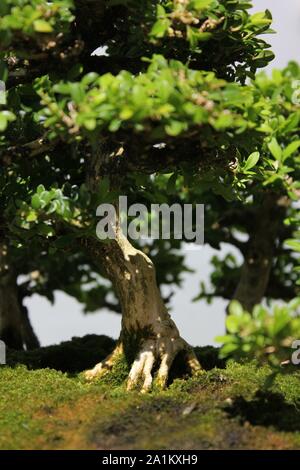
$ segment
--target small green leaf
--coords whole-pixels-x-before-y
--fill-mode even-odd
[[[52,26],[46,21],[41,19],[39,20],[34,21],[33,25],[36,32],[43,33],[49,33],[53,31],[53,30]]]
[[[239,348],[238,344],[234,343],[226,343],[221,349],[220,354],[220,358],[225,358],[231,354],[239,349]]]
[[[38,194],[34,194],[31,199],[31,205],[33,209],[39,209],[41,206],[41,202],[40,198]]]
[[[0,105],[5,105],[6,103],[6,92],[2,90],[0,90]]]
[[[11,112],[6,110],[1,112],[0,113],[0,131],[4,131],[6,128],[9,122],[13,121],[15,119],[15,115]]]
[[[212,2],[212,0],[194,0],[193,3],[194,8],[199,10],[207,8]]]
[[[300,241],[292,239],[288,239],[290,240],[286,240],[285,244],[290,248],[291,248],[296,251],[299,252],[300,252]]]
[[[256,165],[259,160],[260,156],[260,154],[259,152],[255,152],[251,154],[246,161],[244,166],[243,169],[244,171],[248,171]]]
[[[268,17],[269,15],[267,14],[268,10],[265,12],[258,12],[252,15],[250,19],[251,23],[257,26],[264,26],[270,24],[271,24],[272,20]]]
[[[40,184],[37,188],[37,194],[40,195],[43,191],[44,193],[45,189],[44,185]]]
[[[92,118],[89,118],[84,120],[84,125],[87,130],[92,131],[95,129],[97,124],[96,119]]]
[[[130,119],[133,115],[134,113],[132,109],[127,106],[123,108],[120,113],[120,119],[122,120],[126,120]]]
[[[33,222],[37,220],[37,215],[35,211],[30,211],[26,218],[26,221],[29,222]]]
[[[112,132],[116,132],[120,127],[122,123],[120,119],[114,119],[110,122],[109,126],[109,130]]]
[[[170,25],[170,21],[168,19],[164,18],[157,21],[156,21],[151,30],[150,35],[155,37],[157,38],[161,38],[164,36],[168,29]]]
[[[171,124],[166,125],[166,133],[172,136],[176,136],[186,129],[186,124],[185,122],[177,121],[174,120],[169,123]]]
[[[296,152],[300,146],[300,140],[298,140],[293,142],[286,147],[283,152],[283,157],[284,161],[286,159]]]
[[[234,300],[230,303],[229,310],[230,315],[241,316],[244,312],[242,305],[238,301]]]
[[[271,153],[276,160],[281,161],[282,157],[282,150],[280,146],[275,138],[274,137],[268,145],[268,147]]]
[[[232,315],[229,315],[226,320],[226,326],[229,333],[237,333],[239,329],[239,320],[236,316]]]
[[[4,131],[6,129],[7,125],[7,120],[4,114],[2,113],[0,113],[0,131]]]

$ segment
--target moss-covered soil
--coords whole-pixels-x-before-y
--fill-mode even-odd
[[[198,377],[174,379],[166,391],[154,391],[146,396],[135,392],[125,393],[123,380],[126,375],[126,364],[119,363],[112,374],[95,383],[89,384],[83,380],[81,371],[93,365],[102,358],[113,348],[114,342],[106,337],[88,336],[60,345],[26,353],[8,352],[8,366],[0,366],[0,449],[300,449],[300,369],[295,368],[285,375],[277,376],[273,382],[269,381],[270,371],[267,367],[257,368],[255,364],[238,364],[230,361],[226,366],[217,359],[217,351],[212,348],[198,348],[197,353],[206,371]],[[181,370],[178,362],[176,370]]]

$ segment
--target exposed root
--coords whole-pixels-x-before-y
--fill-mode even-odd
[[[136,387],[139,381],[142,380],[141,392],[146,393],[151,389],[153,381],[153,376],[152,371],[156,362],[159,366],[156,381],[158,386],[162,389],[166,387],[171,366],[177,354],[181,351],[185,351],[187,365],[191,373],[194,374],[200,371],[201,367],[192,349],[182,338],[178,337],[179,338],[166,338],[154,340],[147,340],[144,344],[133,364],[130,371],[127,384],[127,390],[131,390]]]
[[[146,340],[132,365],[129,374],[127,384],[127,390],[133,390],[141,381],[141,393],[145,393],[151,390],[153,382],[153,369],[156,364],[159,368],[155,380],[159,388],[163,389],[166,387],[171,367],[175,358],[179,352],[183,351],[185,354],[185,359],[188,371],[193,375],[201,371],[201,367],[197,359],[193,350],[181,337],[176,338],[167,338],[152,340]],[[120,342],[108,357],[98,364],[92,369],[85,372],[85,378],[89,381],[102,377],[112,370],[114,366],[123,354],[123,347]]]
[[[95,379],[98,378],[102,377],[110,371],[111,371],[114,365],[118,360],[123,353],[123,347],[121,343],[119,343],[110,355],[109,355],[101,362],[97,364],[96,365],[93,369],[85,371],[84,375],[86,380],[90,381]]]

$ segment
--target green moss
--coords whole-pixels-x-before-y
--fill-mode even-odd
[[[57,370],[46,368],[36,369],[42,359],[50,358],[56,367],[66,368],[67,364],[62,358],[56,363],[51,348],[44,348],[40,351],[19,354],[11,352],[12,366],[0,366],[0,418],[1,424],[0,449],[68,449],[72,448],[93,449],[227,449],[240,448],[294,449],[300,447],[300,402],[300,372],[296,367],[292,373],[276,377],[267,390],[266,381],[272,371],[267,367],[258,367],[254,362],[241,364],[231,361],[223,368],[213,368],[196,377],[176,378],[166,391],[154,390],[151,394],[143,395],[136,392],[126,393],[124,384],[128,371],[127,361],[122,357],[117,361],[113,370],[99,381],[86,383],[73,366],[71,375]],[[55,347],[57,353],[64,355],[64,348],[81,351],[87,347],[84,354],[88,357],[88,344],[93,345],[98,361],[101,341],[96,337],[88,337]],[[204,350],[206,358],[209,350],[210,359],[207,363],[207,369],[213,365],[214,350],[209,348]],[[114,343],[109,339],[107,351],[101,351],[104,358]],[[86,368],[84,361],[75,365],[78,370]],[[23,360],[26,365],[15,365]],[[201,360],[201,347],[198,351]]]
[[[113,387],[117,387],[123,384],[126,380],[127,379],[130,368],[124,354],[120,354],[118,358],[114,364],[112,370],[110,371],[106,374],[100,379],[103,384]]]

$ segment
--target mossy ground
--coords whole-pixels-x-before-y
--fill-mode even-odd
[[[300,370],[294,369],[290,373],[277,377],[272,384],[267,384],[270,371],[267,367],[257,368],[255,364],[238,364],[231,361],[226,366],[217,359],[217,351],[212,348],[197,348],[197,353],[207,371],[195,378],[175,379],[166,391],[154,391],[146,396],[135,392],[126,393],[123,381],[126,374],[126,364],[119,363],[113,374],[98,382],[89,384],[84,381],[80,372],[105,356],[114,347],[114,342],[106,337],[87,336],[61,345],[26,353],[9,352],[8,357],[8,366],[0,366],[0,449],[300,449]]]

